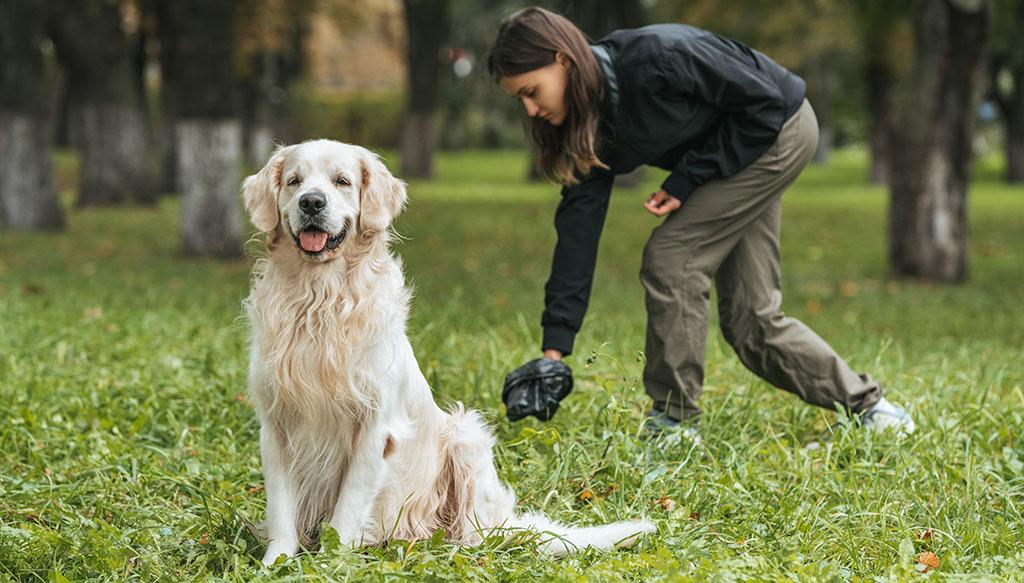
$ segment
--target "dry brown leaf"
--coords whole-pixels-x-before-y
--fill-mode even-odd
[[[807,302],[805,307],[805,311],[811,316],[816,316],[820,314],[822,309],[822,306],[820,301],[816,299],[812,299]]]
[[[694,511],[690,513],[689,518],[690,520],[694,520],[696,521],[700,520],[701,515],[698,511]]]
[[[934,532],[932,528],[928,528],[919,534],[919,539],[923,541],[930,541],[933,536],[933,532]]]
[[[917,557],[917,562],[925,566],[924,572],[927,572],[932,569],[938,569],[940,565],[939,557],[935,554],[929,551],[922,551]]]
[[[655,504],[660,506],[663,510],[670,511],[674,509],[676,505],[675,501],[670,498],[666,495],[664,495],[655,501]]]

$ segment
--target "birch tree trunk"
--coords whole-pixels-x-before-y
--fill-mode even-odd
[[[914,61],[908,85],[901,96],[900,119],[894,136],[893,159],[896,168],[891,177],[890,234],[890,259],[893,272],[898,275],[943,282],[958,282],[966,279],[968,272],[967,243],[967,198],[969,185],[975,110],[979,98],[989,27],[989,6],[987,0],[916,0],[914,6]]]
[[[242,123],[238,120],[213,120],[191,119],[182,121],[177,125],[178,175],[182,177],[181,226],[183,248],[187,255],[228,257],[240,255],[243,230],[243,219],[239,209],[239,185],[241,178],[239,170],[242,148]]]
[[[52,155],[54,127],[50,95],[53,88],[48,88],[43,55],[40,49],[45,33],[45,8],[30,0],[4,0],[0,5],[0,223],[12,229],[59,229],[63,223],[53,179]]]
[[[174,58],[169,73],[174,80],[176,100],[175,147],[177,154],[177,180],[183,195],[181,203],[181,231],[183,251],[189,256],[240,257],[242,253],[243,222],[239,194],[243,156],[242,124],[239,112],[238,77],[234,61],[234,41],[237,6],[232,0],[159,0],[157,8],[162,41],[171,44],[166,48]]]
[[[83,206],[113,205],[131,202],[154,203],[157,198],[155,166],[136,73],[136,48],[123,30],[118,4],[107,0],[53,0],[55,9],[51,13],[49,31],[59,57],[67,72],[68,94],[71,98],[68,121],[75,146],[81,153],[81,168],[78,192],[78,205]]]
[[[433,175],[433,156],[437,143],[436,124],[440,82],[442,71],[440,53],[448,39],[449,27],[449,0],[404,0],[407,41],[407,105],[400,146],[401,175],[410,178],[427,178]]]

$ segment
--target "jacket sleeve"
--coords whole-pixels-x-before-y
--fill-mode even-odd
[[[722,122],[705,142],[687,151],[674,167],[662,185],[663,190],[683,201],[696,189],[714,178],[731,176],[752,163],[773,145],[785,120],[786,105],[783,93],[777,84],[750,63],[741,62],[704,44],[696,43],[686,51],[670,50],[658,64],[669,86],[689,97],[696,97],[722,112]]]
[[[541,321],[543,329],[542,349],[553,348],[567,355],[572,352],[575,335],[580,328],[588,305],[596,262],[598,244],[606,215],[614,177],[610,172],[596,170],[579,182],[562,189],[562,198],[557,208],[554,221],[557,235],[550,276],[545,287],[545,308]]]

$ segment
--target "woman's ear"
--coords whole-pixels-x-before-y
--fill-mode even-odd
[[[572,60],[567,57],[562,51],[557,51],[555,57],[555,61],[560,65],[567,71],[571,68],[572,64]]]
[[[361,234],[366,237],[386,230],[405,205],[407,198],[405,183],[394,177],[377,155],[363,148],[362,171],[362,181],[360,193],[360,205],[358,227]]]
[[[243,183],[243,198],[246,209],[252,222],[260,231],[269,233],[275,230],[279,221],[279,215],[277,203],[277,194],[280,189],[284,161],[287,155],[295,146],[279,146],[274,152],[267,163],[259,172],[246,178]]]

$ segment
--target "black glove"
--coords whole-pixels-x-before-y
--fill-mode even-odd
[[[545,358],[540,358],[530,361],[509,373],[505,378],[502,399],[506,406],[507,415],[510,421],[516,421],[530,415],[535,415],[540,421],[547,421],[555,414],[562,399],[570,393],[573,387],[573,378],[571,369],[561,361]]]

